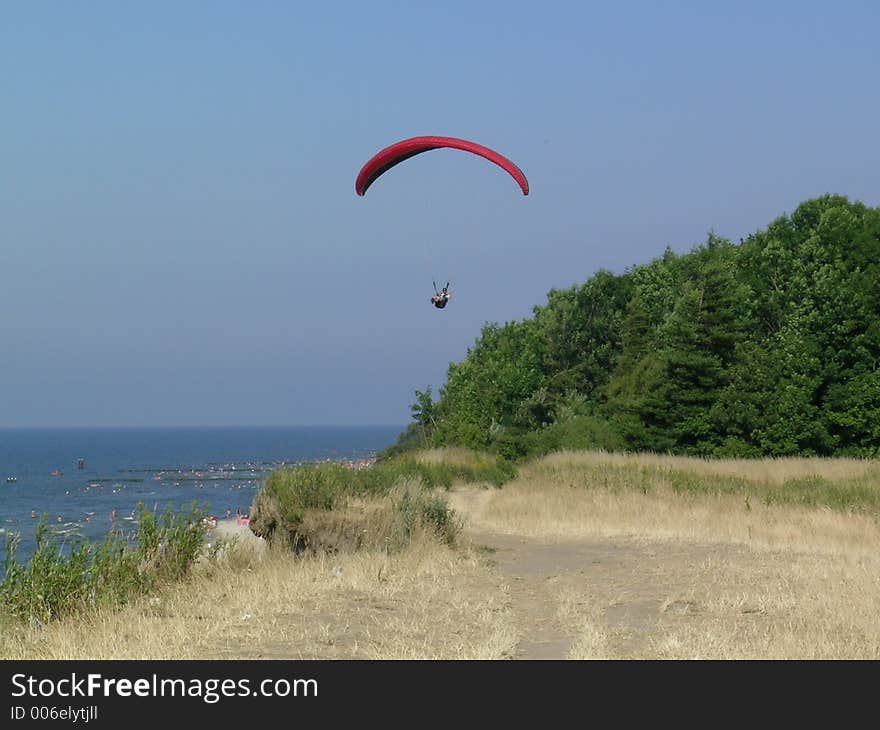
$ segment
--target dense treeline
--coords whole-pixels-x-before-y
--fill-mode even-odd
[[[412,423],[392,451],[426,445],[456,445],[493,450],[509,458],[542,453],[564,447],[654,451],[713,456],[880,455],[880,209],[830,195],[808,201],[737,244],[710,234],[707,241],[683,256],[668,249],[659,258],[618,275],[601,270],[583,284],[550,292],[546,305],[534,308],[534,317],[505,325],[487,324],[463,361],[451,364],[436,402],[430,389],[416,392]]]

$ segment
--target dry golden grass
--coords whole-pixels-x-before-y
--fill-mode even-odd
[[[467,505],[453,495],[452,506],[469,513],[472,524],[504,533],[559,539],[618,536],[739,543],[757,547],[872,555],[880,549],[880,526],[875,518],[866,514],[850,514],[825,508],[773,505],[731,494],[675,494],[664,480],[662,471],[623,473],[617,470],[583,472],[579,467],[588,464],[627,464],[659,465],[704,476],[705,470],[717,466],[698,459],[690,460],[677,457],[625,456],[589,452],[554,455],[521,470],[520,476],[495,494],[486,492],[481,504]],[[851,478],[877,469],[877,462],[849,462],[837,467],[824,458],[812,469],[813,473],[840,474],[839,478]],[[812,471],[806,463],[794,467],[786,460],[779,469],[790,477]],[[761,479],[769,460],[760,461],[750,478]],[[771,473],[766,480],[782,484],[782,477]],[[718,462],[721,469],[733,469],[732,462]]]
[[[4,636],[1,643],[3,659],[222,659],[226,658],[359,659],[495,659],[509,653],[516,640],[506,614],[504,594],[475,552],[454,552],[424,534],[404,553],[395,555],[373,552],[294,559],[286,551],[268,550],[263,556],[228,554],[227,564],[204,568],[194,579],[119,611],[100,611],[94,615]]]
[[[790,506],[745,505],[744,500],[730,495],[689,497],[658,490],[649,494],[583,489],[548,481],[530,480],[527,475],[494,494],[487,493],[488,500],[480,511],[471,515],[471,525],[508,534],[517,534],[546,539],[568,539],[623,536],[662,539],[742,543],[755,548],[788,549],[837,553],[874,554],[880,547],[880,530],[876,521],[865,515],[852,515],[821,508],[813,509]],[[461,503],[453,495],[453,505]]]
[[[521,471],[520,477],[500,490],[459,489],[451,495],[453,506],[467,514],[470,531],[531,538],[529,571],[534,573],[537,550],[547,544],[597,559],[580,561],[577,570],[559,568],[559,561],[546,563],[554,582],[545,597],[570,639],[568,658],[880,659],[880,527],[875,516],[823,509],[748,502],[741,496],[700,493],[678,494],[664,484],[664,469],[689,472],[711,479],[713,475],[736,476],[777,484],[811,474],[834,480],[873,477],[878,463],[849,460],[765,460],[756,463],[714,462],[654,456],[636,457],[593,453],[553,455]],[[647,491],[620,480],[651,480]],[[644,471],[600,468],[641,465]]]
[[[536,467],[558,468],[616,466],[631,466],[659,471],[680,471],[702,476],[721,476],[736,477],[758,482],[780,484],[791,480],[818,477],[832,480],[853,479],[873,474],[880,479],[880,464],[876,460],[844,458],[795,457],[752,459],[713,459],[652,454],[627,454],[598,451],[560,451],[542,458],[536,463]]]
[[[600,608],[589,596],[569,582],[559,587],[555,596],[557,607],[557,617],[568,629],[568,633],[573,636],[567,658],[580,660],[613,659],[613,653],[609,646],[609,638],[604,626]]]
[[[880,599],[880,578],[877,560],[849,561],[838,556],[759,551],[720,553],[707,547],[693,553],[692,563],[676,561],[672,570],[658,570],[628,562],[627,569],[639,572],[639,585],[631,585],[611,571],[595,571],[590,582],[569,574],[555,595],[558,609],[570,628],[571,641],[567,657],[573,659],[633,658],[643,659],[880,659],[880,623],[877,611]]]
[[[714,477],[737,477],[773,485],[814,476],[833,481],[875,479],[877,462],[841,459],[786,459],[749,462],[583,453],[554,455],[523,469],[520,477],[500,490],[459,488],[450,495],[454,507],[467,516],[471,532],[506,533],[539,541],[523,548],[523,573],[514,577],[528,584],[521,597],[528,605],[514,606],[517,622],[506,635],[528,642],[532,627],[542,625],[540,638],[547,639],[551,630],[543,617],[552,614],[561,633],[569,638],[567,657],[577,659],[630,658],[774,658],[880,658],[880,529],[874,517],[821,508],[767,504],[732,494],[676,493],[665,476],[672,471],[689,473],[710,481]],[[572,550],[601,557],[587,568],[582,559],[574,560],[570,571],[559,568],[561,550],[548,551],[547,574],[540,577],[538,548],[549,543],[571,544]],[[632,479],[649,481],[642,490]],[[507,569],[517,570],[515,556]]]
[[[662,622],[660,629],[651,639],[651,652],[659,658],[684,659],[880,659],[880,573],[877,558],[853,561],[836,556],[784,552],[713,562],[707,569],[703,580],[695,582],[687,594],[688,614],[675,620]],[[663,609],[676,602],[671,599]]]

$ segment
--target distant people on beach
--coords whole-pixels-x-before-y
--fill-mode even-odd
[[[116,521],[117,513],[116,509],[112,509],[110,513],[110,521],[112,522]]]

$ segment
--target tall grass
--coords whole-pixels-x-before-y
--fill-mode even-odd
[[[578,488],[602,488],[613,492],[635,490],[647,494],[664,490],[680,495],[701,496],[740,496],[746,508],[759,503],[766,506],[785,505],[811,508],[823,507],[838,511],[860,513],[880,518],[880,462],[875,460],[802,458],[746,460],[738,459],[702,459],[645,454],[633,455],[598,452],[561,452],[536,461],[532,467],[537,475]]]
[[[423,488],[418,483],[402,484],[390,494],[391,521],[386,540],[387,549],[398,552],[408,546],[420,530],[426,530],[432,533],[449,547],[453,545],[463,526],[462,521],[450,507],[447,501],[443,496]]]
[[[516,476],[516,469],[509,461],[492,459],[467,463],[440,460],[431,456],[425,458],[417,455],[412,458],[403,458],[377,463],[366,469],[353,469],[333,462],[282,468],[270,473],[264,485],[264,490],[275,496],[286,511],[293,515],[307,509],[332,509],[338,499],[347,495],[371,495],[384,494],[401,482],[417,479],[428,488],[450,488],[456,480],[467,482],[485,482],[497,487]]]
[[[348,544],[360,545],[362,541],[350,525],[346,526],[340,519],[328,520],[311,519],[306,523],[306,516],[318,512],[343,512],[351,500],[385,499],[394,516],[385,522],[387,545],[396,550],[406,545],[415,530],[424,528],[434,531],[442,541],[451,544],[460,527],[442,495],[435,493],[437,489],[448,489],[456,481],[460,481],[500,485],[517,473],[510,463],[490,457],[469,456],[468,460],[442,460],[432,453],[382,461],[366,469],[352,469],[331,462],[278,469],[269,475],[251,510],[251,527],[256,533],[268,538],[281,538],[298,547],[316,542],[315,531],[326,535],[329,530]],[[356,521],[365,518],[350,510],[345,517]],[[326,550],[329,546],[326,539],[320,546]]]
[[[100,544],[76,537],[71,543],[59,543],[48,529],[45,518],[37,525],[35,550],[27,564],[18,561],[19,535],[8,535],[5,544],[4,576],[0,588],[0,609],[9,616],[31,623],[43,624],[68,615],[74,615],[93,608],[125,604],[135,596],[151,591],[159,584],[178,579],[187,573],[203,548],[205,512],[193,503],[189,510],[176,513],[168,509],[159,516],[138,504],[138,530],[132,542],[118,532],[110,532]]]
[[[291,559],[289,552],[265,544],[260,551],[230,551],[231,562],[198,561],[190,577],[112,611],[98,611],[43,626],[22,626],[0,633],[0,660],[240,660],[504,659],[517,642],[504,585],[475,551],[447,548],[428,534],[421,534],[403,551],[363,550],[351,553],[320,554],[308,559]]]
[[[513,463],[503,458],[462,449],[433,449],[414,453],[392,460],[379,462],[372,468],[360,472],[368,482],[375,485],[394,483],[402,477],[417,477],[428,487],[450,488],[455,481],[474,483],[483,482],[499,487],[516,476],[517,471]]]

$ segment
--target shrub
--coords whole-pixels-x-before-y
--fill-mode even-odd
[[[432,533],[447,545],[452,545],[463,527],[455,512],[451,509],[443,496],[426,488],[417,481],[399,486],[391,495],[392,521],[386,538],[388,549],[394,551],[402,549],[409,545],[416,533],[421,530],[426,530]]]
[[[138,530],[131,545],[121,533],[111,531],[101,544],[78,538],[69,543],[58,543],[48,529],[45,516],[37,527],[35,549],[29,561],[23,564],[18,561],[19,535],[8,535],[5,544],[4,578],[0,586],[0,602],[5,612],[19,619],[42,623],[92,607],[123,604],[136,595],[151,591],[163,582],[177,579],[185,575],[194,562],[203,545],[205,512],[193,504],[189,511],[174,513],[169,509],[159,518],[139,504]]]

